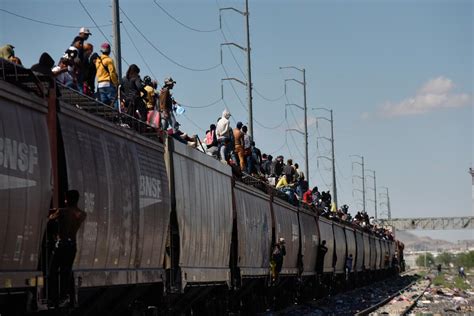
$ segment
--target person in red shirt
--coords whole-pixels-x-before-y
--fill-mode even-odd
[[[312,202],[312,190],[308,189],[303,195],[303,202],[309,205],[312,204],[313,200]]]

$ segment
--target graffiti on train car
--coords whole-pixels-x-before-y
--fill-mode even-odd
[[[38,150],[37,146],[32,145],[6,137],[0,137],[0,168],[2,168],[32,174],[34,173],[34,169],[38,164]],[[36,185],[36,181],[26,178],[5,174],[0,171],[0,189],[28,187],[34,186]]]

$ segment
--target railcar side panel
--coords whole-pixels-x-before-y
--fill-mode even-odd
[[[175,142],[173,155],[176,207],[180,238],[180,264],[183,283],[220,282],[230,282],[230,274],[229,263],[233,221],[232,212],[232,202],[231,169],[211,157],[181,143]]]
[[[316,215],[300,210],[299,215],[299,219],[301,231],[301,249],[303,264],[303,275],[312,275],[316,274],[315,267],[316,267],[317,251],[319,243],[319,239],[316,219]]]
[[[0,85],[0,221],[0,288],[21,287],[26,286],[25,280],[41,273],[37,271],[39,252],[52,195],[52,175],[51,158],[47,122],[47,106],[44,101],[2,81]]]
[[[345,272],[345,266],[346,254],[347,248],[346,239],[343,226],[339,224],[334,222],[333,224],[335,244],[335,252],[336,258],[335,269],[335,273],[339,274]]]
[[[354,271],[356,263],[357,248],[356,245],[356,238],[355,233],[353,228],[345,227],[345,232],[347,244],[347,256],[351,255],[352,253],[352,259],[353,257],[351,271]]]
[[[286,256],[284,258],[281,274],[294,275],[298,273],[297,265],[299,245],[299,229],[297,209],[282,201],[274,200],[273,204],[273,208],[275,219],[275,237],[277,241],[282,237],[285,239]]]
[[[141,137],[130,131],[119,130],[113,125],[63,104],[59,117],[64,145],[69,189],[77,189],[81,195],[79,206],[86,211],[88,216],[78,235],[78,250],[75,267],[83,276],[83,286],[93,286],[97,284],[123,284],[149,282],[155,282],[161,279],[166,237],[170,210],[168,182],[165,167],[163,146]]]
[[[236,209],[238,237],[238,265],[240,269],[241,277],[252,276],[264,276],[269,274],[272,230],[272,223],[269,197],[252,189],[244,184],[236,183],[234,189]]]
[[[370,237],[368,233],[364,232],[363,233],[364,253],[364,267],[366,270],[370,270],[371,268],[371,259],[372,257],[371,252],[371,248]]]
[[[381,240],[381,269],[385,269],[389,267],[384,265],[386,264],[385,263],[386,255],[388,255],[388,250],[387,241],[382,239]]]
[[[370,270],[376,270],[376,261],[377,257],[376,244],[375,238],[371,235],[369,236],[370,246]]]
[[[364,242],[363,233],[359,230],[355,230],[356,244],[357,249],[356,251],[356,255],[354,271],[359,272],[363,271],[364,263]]]
[[[392,260],[394,256],[395,252],[395,242],[393,241],[388,241],[389,257],[390,255],[389,260],[389,267],[392,267]]]
[[[321,244],[324,239],[326,242],[326,246],[328,250],[324,258],[324,262],[323,273],[330,273],[334,272],[334,235],[332,222],[322,217],[319,217],[319,224],[320,238]]]
[[[379,238],[375,237],[374,239],[375,241],[376,257],[375,268],[376,270],[380,270],[381,269],[382,253],[381,245],[381,241]]]

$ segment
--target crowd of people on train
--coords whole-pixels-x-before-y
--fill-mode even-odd
[[[230,120],[231,114],[226,108],[215,123],[210,124],[202,144],[196,135],[191,136],[181,131],[175,114],[185,110],[174,100],[171,91],[176,83],[171,77],[165,78],[162,87],[158,91],[158,82],[149,76],[141,77],[138,65],[131,64],[123,78],[118,78],[116,67],[111,56],[111,45],[103,42],[100,46],[100,55],[94,51],[94,45],[87,40],[92,34],[88,28],[82,27],[56,65],[53,58],[45,51],[41,56],[38,63],[30,67],[33,71],[54,77],[60,84],[97,100],[145,123],[157,130],[166,133],[181,142],[198,149],[232,167],[234,176],[241,179],[250,178],[264,185],[259,187],[265,190],[272,189],[280,196],[295,206],[301,206],[328,218],[357,226],[372,232],[382,238],[393,240],[393,235],[382,227],[378,227],[372,218],[364,210],[352,216],[347,205],[337,208],[329,191],[320,191],[317,186],[311,188],[298,164],[291,159],[284,160],[282,154],[274,157],[270,154],[262,153],[248,132],[247,126],[238,121],[233,129]],[[0,48],[0,57],[21,65],[21,61],[15,54],[13,45],[8,44]]]

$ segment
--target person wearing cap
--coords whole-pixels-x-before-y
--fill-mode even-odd
[[[115,66],[113,60],[109,56],[111,51],[110,44],[106,43],[102,44],[100,49],[103,54],[97,58],[95,62],[96,70],[96,75],[98,83],[98,97],[99,101],[105,104],[110,105],[114,104],[117,108],[118,104],[116,101],[117,97],[118,77]]]
[[[227,162],[227,156],[231,149],[232,144],[230,142],[231,134],[232,130],[230,126],[230,122],[229,120],[231,113],[226,109],[222,112],[222,117],[218,120],[216,128],[216,132],[217,138],[219,144],[219,148],[220,158],[222,162]]]
[[[8,44],[1,47],[0,48],[0,58],[2,58],[10,61],[15,57],[14,46],[10,44]]]
[[[162,126],[160,127],[164,130],[167,130],[170,126],[175,129],[176,121],[173,114],[173,106],[177,102],[172,98],[171,91],[176,83],[171,77],[167,77],[169,78],[165,78],[163,86],[160,92],[159,99],[159,107],[161,114],[161,122]]]
[[[83,37],[83,41],[86,41],[92,34],[89,29],[85,27],[81,27],[79,31],[79,35],[82,39]]]
[[[152,81],[151,77],[147,75],[143,79],[144,89],[147,93],[141,96],[145,98],[146,103],[146,107],[148,111],[153,111],[155,106],[156,97],[155,90],[157,86],[157,85],[156,81]]]

